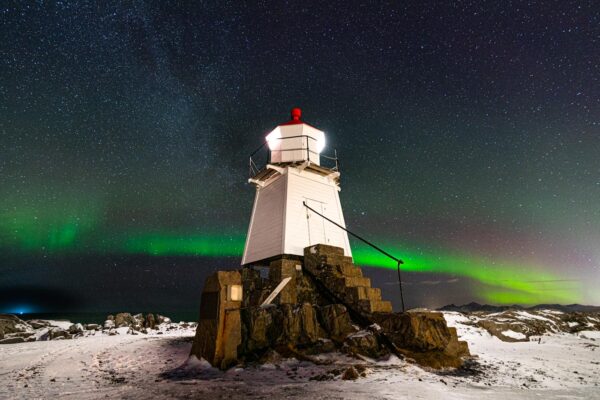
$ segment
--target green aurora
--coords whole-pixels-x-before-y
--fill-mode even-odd
[[[93,213],[85,212],[65,214],[48,212],[41,216],[35,216],[31,213],[14,213],[3,216],[0,226],[0,236],[2,247],[12,247],[21,252],[43,252],[49,254],[64,254],[94,251],[101,253],[166,256],[241,257],[246,236],[242,233],[218,234],[136,233],[105,235],[111,239],[92,240],[92,235],[88,234],[95,225],[96,219]],[[482,256],[473,256],[446,250],[417,250],[411,246],[387,243],[382,246],[388,251],[404,260],[403,271],[444,274],[451,277],[464,277],[480,283],[475,293],[485,301],[500,304],[534,304],[548,302],[571,303],[581,301],[582,295],[581,285],[574,281],[565,281],[564,277],[550,272],[541,266],[503,260],[499,262]],[[353,245],[353,255],[357,265],[394,270],[396,266],[394,262],[366,245],[356,241]]]

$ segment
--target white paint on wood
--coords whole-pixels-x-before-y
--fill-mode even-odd
[[[261,307],[264,307],[270,304],[275,298],[283,289],[290,281],[293,278],[289,277],[287,277],[283,279],[273,291],[261,305]]]
[[[267,181],[264,187],[257,186],[257,193],[242,262],[246,264],[285,254],[303,256],[305,247],[321,243],[343,248],[345,255],[352,256],[347,233],[343,230],[304,207],[303,201],[322,214],[344,227],[345,225],[339,195],[339,189],[334,179],[319,174],[311,170],[288,166],[279,174]]]

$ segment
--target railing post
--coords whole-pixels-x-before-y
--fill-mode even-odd
[[[308,138],[310,137],[306,136],[306,142],[307,158],[309,162],[310,160],[310,154]]]
[[[340,172],[339,171],[339,166],[338,162],[337,149],[334,149],[335,163],[335,165],[336,171]]]

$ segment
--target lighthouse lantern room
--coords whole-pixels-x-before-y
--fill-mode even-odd
[[[294,256],[303,256],[305,248],[316,244],[324,244],[342,248],[346,256],[351,256],[351,249],[346,231],[326,220],[319,213],[343,227],[345,226],[339,195],[339,172],[337,166],[337,158],[325,156],[321,154],[325,147],[325,136],[324,132],[301,121],[301,109],[293,108],[291,114],[291,120],[279,125],[266,136],[266,141],[250,158],[250,182],[256,186],[256,194],[242,261],[242,265],[251,264],[265,264],[279,257]],[[261,166],[257,160],[260,153],[266,151],[267,161]]]

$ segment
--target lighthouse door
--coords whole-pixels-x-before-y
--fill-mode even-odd
[[[328,244],[326,229],[325,228],[325,220],[319,215],[306,208],[309,239],[309,245],[320,244]],[[319,213],[324,215],[326,211],[326,203],[325,203],[310,199],[306,199],[306,204]]]

